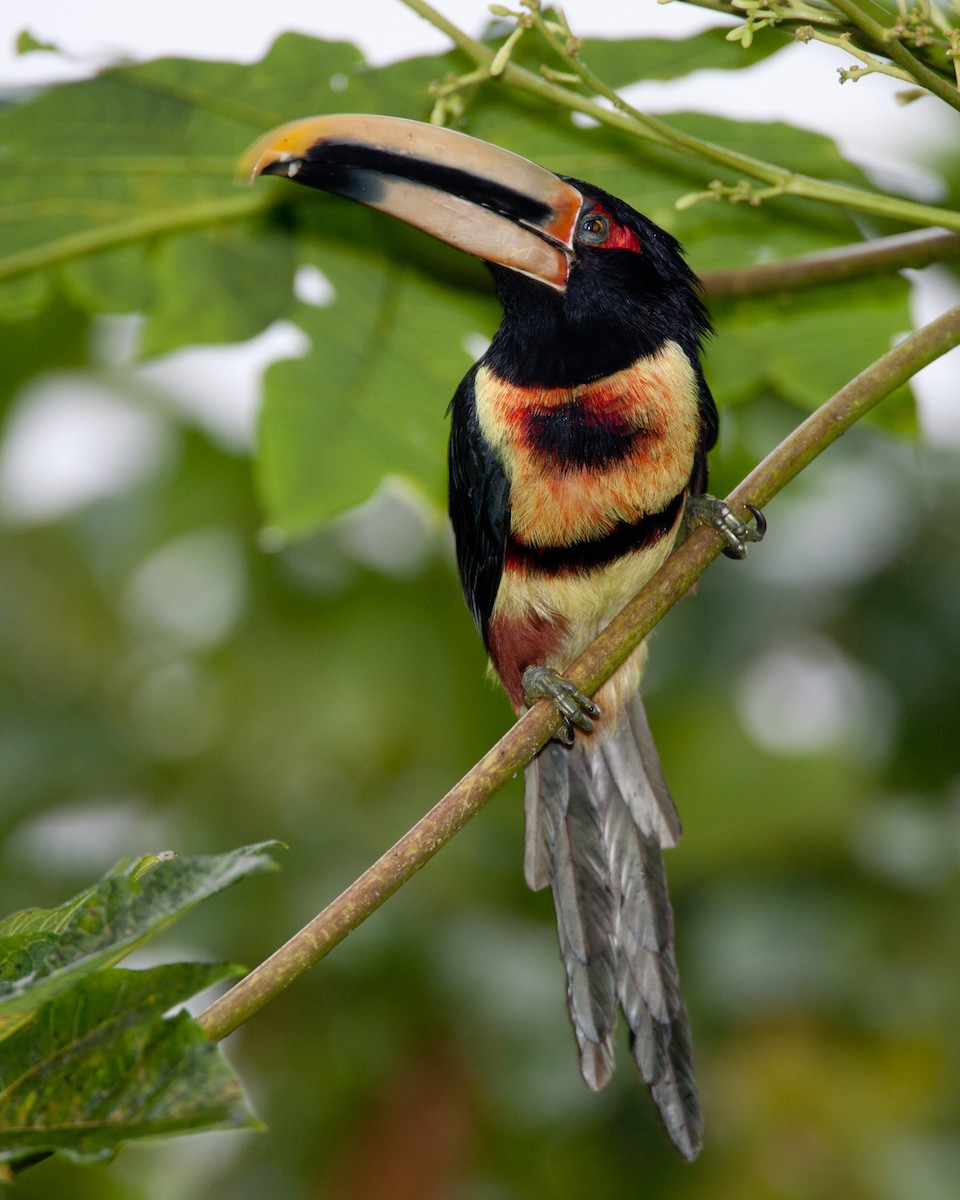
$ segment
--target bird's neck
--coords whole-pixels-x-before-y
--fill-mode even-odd
[[[663,342],[661,338],[655,342],[644,336],[642,330],[617,324],[612,327],[601,319],[572,322],[563,315],[541,308],[535,313],[517,314],[506,311],[484,360],[499,376],[519,386],[573,387],[609,376],[629,366],[640,357],[655,352]]]
[[[656,319],[646,320],[642,305],[616,306],[593,302],[577,304],[574,297],[553,292],[541,284],[521,282],[514,276],[498,289],[504,310],[501,322],[483,362],[502,378],[517,386],[574,387],[613,375],[643,357],[656,354],[667,340]]]

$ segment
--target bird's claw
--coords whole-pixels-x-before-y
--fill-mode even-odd
[[[522,684],[525,701],[529,707],[542,699],[547,699],[555,705],[563,721],[563,725],[555,736],[565,745],[572,745],[575,737],[574,726],[585,732],[592,732],[594,725],[592,718],[600,716],[600,710],[593,700],[551,668],[540,666],[530,666],[523,672]]]
[[[743,521],[725,501],[705,494],[699,494],[688,497],[685,513],[686,521],[691,528],[700,525],[708,525],[719,533],[727,543],[722,552],[730,558],[741,559],[746,557],[748,543],[762,541],[768,525],[762,511],[752,505],[745,505],[753,520]]]

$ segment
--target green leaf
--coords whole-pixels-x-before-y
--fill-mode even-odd
[[[90,324],[88,315],[59,297],[42,307],[28,304],[20,319],[5,326],[3,330],[3,368],[0,374],[0,414],[22,386],[38,375],[55,369],[81,367],[85,363]],[[43,279],[34,275],[31,280],[42,287]],[[0,285],[0,306],[2,306],[4,289]],[[28,280],[16,281],[27,285]]]
[[[411,260],[385,258],[377,247],[326,244],[310,256],[334,285],[336,300],[326,307],[300,306],[293,317],[310,338],[311,348],[305,357],[277,364],[267,373],[258,478],[270,514],[291,534],[307,531],[331,515],[368,498],[386,474],[403,475],[440,506],[445,494],[447,422],[444,413],[455,387],[474,359],[464,340],[488,332],[497,317],[494,299],[450,286],[415,269]],[[384,218],[375,219],[365,223],[392,232]]]
[[[25,275],[0,283],[0,320],[18,320],[32,316],[46,305],[50,297],[50,282],[48,278],[37,273]]]
[[[0,189],[0,283],[52,270],[122,247],[149,247],[156,237],[192,234],[179,248],[140,261],[143,270],[158,277],[159,331],[146,337],[153,351],[216,335],[218,340],[240,340],[265,323],[262,310],[269,303],[271,320],[282,315],[290,291],[283,297],[283,252],[266,271],[263,263],[279,243],[243,221],[269,203],[268,191],[236,189],[233,178],[239,155],[259,133],[277,123],[306,113],[346,107],[354,111],[401,110],[425,118],[429,107],[422,72],[409,66],[368,74],[359,52],[352,46],[287,34],[278,39],[262,62],[251,66],[171,58],[106,71],[93,79],[53,87],[33,99],[0,112],[0,151],[6,164]],[[130,257],[105,255],[96,266],[94,287],[70,266],[66,283],[97,312],[130,311],[133,306],[151,308],[149,286],[138,286]],[[180,294],[188,298],[183,319],[174,318]],[[32,283],[32,302],[41,294]],[[224,225],[239,226],[228,236]]]
[[[153,278],[153,258],[145,241],[120,245],[64,262],[60,278],[63,290],[77,306],[90,313],[151,311],[158,295]],[[26,281],[46,277],[38,272],[25,277]],[[6,286],[11,286],[19,280],[13,280]]]
[[[766,389],[810,412],[892,347],[896,333],[910,328],[906,283],[900,277],[849,284],[841,289],[816,290],[716,306],[715,318],[720,334],[709,342],[705,359],[706,371],[717,394],[730,405],[746,402]],[[913,429],[914,404],[908,389],[901,389],[877,408],[871,418],[891,428]]]
[[[81,979],[120,961],[126,954],[172,924],[200,902],[248,874],[276,866],[265,852],[278,843],[262,843],[219,855],[164,859],[142,874],[143,860],[122,860],[100,882],[54,910],[29,909],[0,921],[0,1040],[35,1013],[40,1006],[71,988]]]
[[[152,263],[152,280],[157,296],[141,348],[146,357],[166,352],[187,342],[220,343],[252,338],[291,307],[295,245],[293,239],[268,232],[253,239],[245,230],[227,227],[165,239]]]
[[[250,1128],[258,1126],[223,1055],[185,1011],[165,1019],[163,1014],[215,983],[240,973],[240,969],[221,965],[180,963],[139,971],[110,969],[80,982],[68,992],[44,1004],[28,1023],[4,1040],[0,1064],[0,1161],[14,1161],[54,1151],[75,1161],[91,1162],[111,1157],[122,1142],[132,1138],[227,1128]]]
[[[609,86],[619,89],[634,83],[652,80],[668,81],[702,69],[735,70],[751,66],[771,55],[784,45],[773,39],[763,39],[748,50],[735,53],[725,43],[720,29],[705,31],[692,37],[679,39],[642,38],[618,40],[612,39],[585,38],[579,58]]]

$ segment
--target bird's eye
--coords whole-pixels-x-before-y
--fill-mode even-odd
[[[606,241],[610,233],[611,223],[608,217],[595,213],[591,213],[580,219],[578,230],[578,240],[588,245],[601,245]]]

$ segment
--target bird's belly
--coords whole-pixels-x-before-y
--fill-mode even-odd
[[[612,620],[665,561],[674,544],[683,508],[678,507],[675,524],[653,543],[592,567],[550,573],[507,560],[488,628],[488,643],[493,664],[516,709],[523,707],[522,674],[528,665],[546,665],[562,672]],[[602,706],[617,706],[637,689],[646,655],[643,646],[620,668],[606,689],[609,695],[597,697]]]

